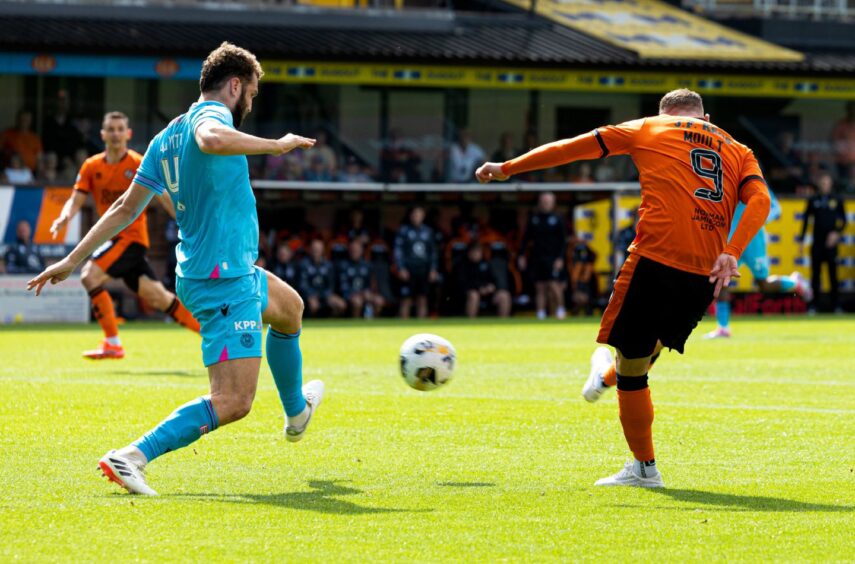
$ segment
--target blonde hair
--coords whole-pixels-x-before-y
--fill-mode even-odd
[[[664,95],[660,101],[659,108],[659,113],[666,113],[675,109],[684,109],[697,111],[702,114],[704,113],[703,101],[701,97],[698,93],[688,89],[684,88],[671,91]]]

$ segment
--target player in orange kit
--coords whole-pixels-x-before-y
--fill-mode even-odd
[[[124,358],[124,351],[119,336],[112,299],[103,286],[110,278],[121,278],[129,288],[153,307],[168,314],[180,324],[198,333],[199,324],[177,298],[157,280],[146,258],[149,243],[146,215],[142,214],[123,231],[96,251],[82,269],[81,282],[88,292],[92,303],[93,314],[103,329],[105,338],[100,347],[83,353],[88,359]],[[65,204],[60,215],[53,223],[51,229],[54,238],[79,211],[85,202],[88,194],[92,194],[99,214],[104,215],[110,207],[130,186],[142,158],[140,154],[127,148],[132,133],[127,116],[119,111],[105,114],[100,135],[105,143],[105,152],[93,156],[85,161],[78,175],[72,195]],[[161,197],[160,202],[174,219],[174,209],[168,197]]]
[[[475,172],[478,181],[505,180],[512,175],[578,161],[629,153],[638,167],[641,193],[637,234],[615,282],[613,294],[604,313],[597,341],[616,348],[615,376],[621,425],[634,460],[616,474],[597,481],[595,485],[618,486],[665,487],[655,462],[652,436],[653,410],[647,376],[651,363],[664,346],[682,353],[685,342],[711,302],[733,277],[738,277],[737,262],[745,248],[765,222],[770,206],[769,192],[752,151],[709,122],[700,95],[687,89],[671,91],[660,100],[659,115],[601,128],[574,138],[550,143],[504,163],[485,163]],[[604,378],[612,363],[609,351],[602,347],[594,353],[592,373],[582,393],[593,402],[608,385]],[[746,205],[741,221],[728,242],[727,238],[738,200]]]

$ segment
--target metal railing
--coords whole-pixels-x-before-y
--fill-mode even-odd
[[[832,20],[849,21],[855,19],[855,0],[683,0],[683,7],[690,10],[712,17],[749,17],[824,20]]]

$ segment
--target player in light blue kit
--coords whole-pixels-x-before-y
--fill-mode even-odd
[[[739,261],[739,266],[747,264],[760,291],[764,293],[794,292],[807,302],[812,300],[812,291],[809,283],[799,272],[794,272],[788,276],[769,276],[770,264],[767,252],[767,236],[765,228],[761,228],[745,249]],[[706,334],[704,339],[727,338],[731,336],[730,327],[730,297],[726,289],[722,289],[716,302],[716,317],[718,325],[715,330]],[[769,189],[771,204],[770,211],[766,223],[779,219],[781,215],[781,207],[773,192]],[[745,205],[739,202],[734,213],[731,230],[728,239],[732,236],[740,221]]]
[[[271,273],[255,267],[259,231],[255,199],[250,185],[246,155],[286,153],[296,148],[312,148],[314,140],[290,134],[275,140],[259,138],[236,131],[251,109],[263,72],[253,53],[225,42],[208,56],[203,65],[200,80],[201,98],[152,140],[132,185],[67,257],[30,281],[27,287],[39,293],[46,282],[56,283],[63,280],[101,244],[111,238],[141,214],[153,196],[168,192],[176,208],[180,240],[177,250],[177,294],[201,325],[203,362],[209,370],[210,394],[182,405],[157,426],[130,445],[107,453],[98,464],[107,477],[132,493],[157,495],[146,483],[143,469],[156,457],[191,444],[201,436],[247,415],[254,400],[262,352],[262,323],[270,323],[266,341],[267,358],[286,414],[285,438],[293,443],[301,439],[323,396],[324,384],[316,379],[302,387],[302,358],[299,346],[303,303],[296,291]]]

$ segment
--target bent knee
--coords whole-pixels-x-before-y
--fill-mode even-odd
[[[230,421],[236,421],[245,417],[250,413],[254,399],[252,395],[235,395],[230,397],[227,403],[227,409]]]

